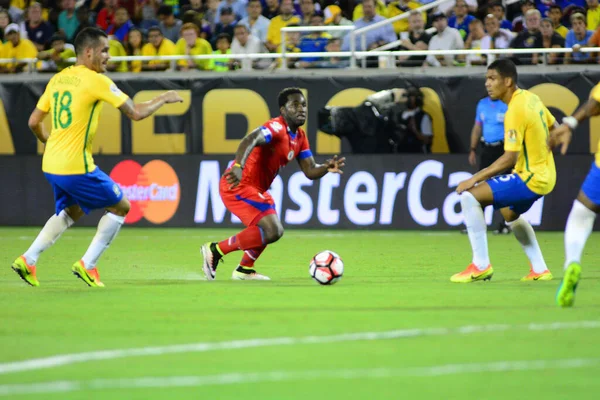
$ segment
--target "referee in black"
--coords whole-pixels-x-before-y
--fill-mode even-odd
[[[479,170],[483,169],[489,166],[501,156],[504,154],[504,118],[508,105],[500,100],[493,100],[489,97],[485,97],[478,102],[475,122],[471,134],[469,158],[468,156],[469,164],[476,167],[477,159],[477,150],[480,144],[481,148],[479,162]],[[495,234],[509,234],[510,230],[503,218],[497,230],[494,231]],[[503,173],[510,173],[509,170]]]

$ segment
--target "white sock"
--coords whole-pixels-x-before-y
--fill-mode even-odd
[[[480,270],[486,269],[490,263],[488,251],[487,236],[487,228],[482,208],[480,204],[470,192],[463,192],[461,196],[461,205],[466,227],[473,252],[472,263]]]
[[[590,210],[579,201],[575,200],[571,211],[568,217],[565,233],[565,254],[566,256],[564,268],[566,268],[572,262],[580,263],[583,250],[590,233],[592,232],[596,216],[596,213]]]
[[[57,215],[53,215],[47,222],[27,251],[23,255],[25,258],[28,265],[35,265],[41,253],[53,245],[56,241],[74,222],[64,209]]]
[[[529,222],[521,215],[519,218],[511,222],[507,222],[507,224],[511,229],[515,237],[519,242],[524,250],[531,263],[533,271],[536,273],[541,273],[548,269],[542,254],[533,229]]]
[[[85,254],[82,259],[84,263],[85,268],[89,270],[95,268],[99,258],[110,245],[112,241],[117,235],[124,222],[125,217],[119,216],[109,212],[107,212],[100,220],[98,225],[97,232]]]

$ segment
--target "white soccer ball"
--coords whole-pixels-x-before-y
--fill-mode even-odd
[[[312,278],[321,285],[332,285],[341,279],[344,271],[344,265],[342,259],[334,251],[325,250],[315,255],[310,262],[309,271]]]

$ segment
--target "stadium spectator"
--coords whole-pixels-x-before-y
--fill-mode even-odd
[[[594,31],[600,24],[600,13],[599,0],[587,0],[587,8],[586,12],[587,18],[587,29]]]
[[[357,21],[364,18],[364,4],[363,6],[364,1],[356,0],[360,3],[355,6],[353,11],[352,18],[353,21]],[[388,16],[388,11],[384,1],[380,0],[372,0],[375,1],[375,13],[380,16],[387,18]]]
[[[76,57],[74,49],[66,46],[66,37],[62,34],[54,34],[49,41],[50,45],[50,49],[49,50],[38,52],[37,58],[40,60],[50,61],[48,63],[44,63],[43,71],[48,72],[59,72],[71,65],[74,63],[67,61],[67,59]]]
[[[408,38],[402,40],[402,44],[398,50],[427,50],[432,36],[425,31],[425,22],[421,12],[412,11],[408,19],[409,27],[409,33]],[[426,57],[425,55],[421,56],[411,56],[398,56],[399,66],[406,67],[417,67],[422,66],[425,61]]]
[[[231,54],[250,54],[254,53],[258,54],[267,52],[266,48],[261,40],[250,32],[247,26],[240,22],[235,26],[234,33],[234,38],[231,47]],[[265,68],[272,62],[267,59],[250,60],[246,61],[239,59],[233,59],[231,63],[233,69],[237,69],[241,68],[244,62],[250,62],[253,68],[257,68],[260,69]]]
[[[397,0],[389,3],[387,9],[387,17],[391,18],[404,13],[422,6],[422,4],[416,1],[410,0]],[[409,30],[409,26],[408,19],[406,18],[400,20],[393,23],[394,31],[398,34],[401,32],[406,32]],[[423,12],[423,17],[426,23],[427,18],[427,14]]]
[[[109,55],[112,57],[121,57],[127,55],[126,51],[122,43],[113,36],[109,34],[108,38],[109,46]],[[109,62],[107,65],[107,70],[115,72],[128,72],[128,66],[126,61],[121,61],[117,62]]]
[[[116,10],[113,24],[110,25],[106,31],[107,35],[112,35],[121,42],[125,42],[127,40],[127,36],[129,32],[134,26],[129,17],[129,13],[124,7],[120,7]]]
[[[76,9],[87,8],[89,11],[88,15],[89,19],[89,26],[95,25],[99,13],[104,7],[104,0],[85,0],[84,5],[79,7]],[[81,26],[81,20],[80,23]]]
[[[310,32],[301,38],[299,46],[302,53],[319,52],[325,52],[327,45],[332,36],[323,31],[317,31],[315,32]],[[324,26],[324,21],[323,14],[319,12],[314,12],[310,18],[310,26],[316,27],[320,26]],[[309,63],[320,60],[320,58],[310,57],[303,57],[298,60],[300,61]]]
[[[38,52],[36,46],[30,40],[21,38],[21,32],[19,26],[15,23],[11,23],[5,28],[4,33],[6,41],[2,47],[1,50],[0,58],[8,58],[19,59],[36,58]],[[17,73],[22,72],[27,69],[28,64],[15,62],[16,63],[0,64],[0,73]]]
[[[75,13],[75,0],[63,0],[62,4],[63,6],[63,11],[59,14],[58,23],[58,29],[64,33],[66,37],[68,42],[73,42],[75,33],[79,25],[79,21]]]
[[[454,11],[455,1],[447,1],[437,6],[437,12],[443,12],[447,17],[451,16],[453,11]],[[476,13],[478,8],[478,4],[477,0],[468,0],[466,1],[468,9],[468,12],[472,13]],[[427,2],[422,2],[425,3]]]
[[[160,0],[141,0],[136,4],[135,11],[135,20],[137,21],[139,27],[143,29],[147,29],[151,27],[159,24],[157,13],[160,4]]]
[[[173,12],[173,15],[177,18],[179,17],[181,10],[181,1],[179,0],[161,0],[161,5],[166,6],[170,6]]]
[[[301,25],[306,25],[306,26],[310,25],[311,18],[312,16],[315,12],[315,5],[314,0],[300,0],[301,18]]]
[[[264,17],[270,20],[279,15],[280,13],[280,5],[279,0],[266,0],[266,7],[263,8],[262,14]]]
[[[543,18],[540,25],[540,30],[542,37],[543,48],[565,48],[565,39],[559,34],[555,31],[554,26],[552,20],[548,18]],[[550,53],[544,55],[547,64],[558,64],[562,63],[562,54],[558,53]]]
[[[521,11],[520,15],[513,19],[513,27],[512,31],[519,33],[526,30],[525,25],[525,17],[528,11],[536,9],[534,0],[521,0],[520,7]]]
[[[80,32],[84,29],[88,27],[95,26],[95,22],[93,26],[90,22],[89,22],[91,18],[89,15],[89,11],[86,6],[82,6],[76,9],[76,16],[79,22],[79,25],[74,35],[75,39],[79,33]]]
[[[454,15],[448,19],[448,27],[454,28],[458,30],[464,41],[469,35],[470,31],[469,27],[471,22],[476,18],[468,14],[468,10],[466,0],[456,0],[454,8]]]
[[[241,19],[238,23],[244,24],[249,30],[249,34],[259,39],[264,44],[267,40],[267,36],[270,20],[262,15],[262,6],[260,0],[249,0],[247,6],[247,17]],[[233,43],[232,45],[232,53],[233,51]]]
[[[11,4],[11,0],[0,0],[0,9],[8,10],[7,11],[10,18],[10,23],[20,24],[24,19],[24,10],[15,6]]]
[[[143,46],[142,51],[142,56],[171,56],[176,55],[176,48],[174,43],[170,40],[164,37],[160,28],[158,27],[151,27],[148,31],[148,43]],[[142,62],[142,71],[162,71],[167,70],[170,66],[170,61],[151,60]]]
[[[204,16],[205,8],[203,4],[202,0],[189,0],[189,3],[182,6],[181,14],[182,14],[188,11],[193,11],[197,12],[200,16]]]
[[[293,14],[294,9],[292,0],[281,0],[280,13],[281,14],[271,19],[267,35],[267,41],[265,44],[268,50],[272,52],[276,50],[281,43],[281,29],[292,24],[300,24],[300,19]]]
[[[330,5],[325,8],[324,11],[325,24],[328,26],[352,26],[353,22],[343,17],[341,8],[336,5]],[[329,32],[332,38],[341,38],[345,37],[348,31],[333,31]],[[333,47],[338,45],[334,42]],[[341,46],[341,41],[339,45]]]
[[[478,50],[482,49],[482,45],[483,39],[487,36],[485,32],[483,23],[478,19],[474,19],[470,22],[469,29],[470,33],[465,42],[465,49]],[[466,56],[467,62],[472,65],[486,65],[487,61],[486,57],[482,54],[471,54]]]
[[[578,50],[583,46],[584,48],[594,33],[586,28],[586,17],[580,13],[573,13],[570,18],[572,29],[569,31],[565,40],[565,47],[573,49],[573,53],[565,53],[565,64],[586,64],[592,61],[591,53],[583,53]]]
[[[562,17],[562,11],[559,5],[554,4],[549,7],[548,12],[548,17],[551,21],[553,25],[554,31],[558,34],[564,39],[569,30],[561,23]]]
[[[500,23],[498,17],[494,14],[488,14],[485,18],[484,25],[488,35],[483,38],[481,44],[481,49],[504,49],[508,48],[515,35],[509,30],[500,28]],[[497,56],[491,54],[485,56],[489,63],[493,62]]]
[[[367,50],[378,47],[396,40],[398,39],[391,25],[387,23],[387,25],[365,32],[365,40],[366,48],[362,49],[362,41],[357,35],[355,45],[357,50]],[[359,29],[376,23],[385,20],[385,18],[376,14],[375,0],[363,0],[362,4],[364,16],[361,18],[355,21],[355,29]],[[347,51],[350,50],[350,35],[346,35],[342,47],[343,51]]]
[[[286,38],[286,53],[300,53],[301,51],[299,47],[298,48],[301,38],[300,32],[287,32],[285,36]],[[297,58],[288,58],[286,63],[288,68],[295,68],[298,60]],[[272,67],[281,65],[281,61],[277,58],[272,65]],[[277,53],[281,53],[281,42],[276,50]],[[298,27],[298,24],[290,24],[289,27]]]
[[[118,6],[118,0],[105,0],[105,5],[103,9],[99,11],[96,21],[96,25],[105,31],[109,26],[109,25],[113,24],[113,20],[116,9]]]
[[[219,36],[224,41],[224,37],[220,34],[227,34],[229,38],[229,43],[231,43],[231,39],[234,33],[234,28],[236,24],[235,16],[232,8],[228,7],[221,8],[220,22],[216,24],[213,34],[213,38],[211,41],[211,43],[216,50],[217,46],[217,40],[219,40]],[[223,41],[222,46],[225,46]]]
[[[192,56],[201,55],[210,55],[213,51],[209,42],[199,37],[200,31],[197,25],[190,23],[185,23],[181,29],[181,37],[176,44],[177,54],[180,55]],[[178,63],[178,69],[186,71],[199,69],[200,70],[211,70],[211,59],[197,60],[190,58],[189,59],[179,60]]]
[[[246,1],[240,0],[222,0],[217,7],[216,14],[214,19],[215,23],[219,23],[221,19],[220,18],[221,12],[222,14],[223,9],[232,9],[234,16],[234,20],[238,20],[247,17],[246,6]]]
[[[541,48],[543,44],[541,34],[539,30],[539,26],[541,21],[541,13],[536,9],[531,9],[527,11],[525,18],[527,29],[519,33],[512,41],[509,48],[520,49]],[[519,54],[514,54],[513,61],[518,65],[538,64],[539,54],[524,53]]]
[[[447,20],[446,15],[440,12],[432,14],[432,22],[437,31],[429,43],[429,50],[460,50],[464,49],[464,42],[458,30],[447,26]],[[455,59],[454,55],[438,56],[428,55],[423,66],[429,65],[438,67],[441,66],[451,66],[455,64]]]
[[[34,2],[28,8],[26,28],[27,34],[27,38],[34,43],[38,51],[43,51],[53,34],[54,30],[50,24],[42,20],[42,7],[40,3]]]
[[[159,27],[164,37],[174,43],[178,40],[182,24],[181,20],[175,18],[172,7],[167,5],[162,5],[158,10],[157,14],[159,19]]]
[[[500,22],[499,29],[505,29],[511,31],[512,27],[512,23],[505,18],[505,14],[506,10],[502,2],[493,2],[488,5],[487,13],[495,15]]]
[[[138,56],[142,55],[142,49],[145,44],[144,41],[144,36],[141,30],[137,28],[133,28],[129,33],[128,38],[124,45],[126,55],[131,56]],[[128,70],[131,72],[138,73],[142,71],[142,61],[128,61]]]
[[[201,28],[201,34],[203,33],[207,36],[206,39],[210,39],[214,31],[216,23],[216,17],[217,9],[219,5],[219,0],[207,0],[206,5],[206,10],[204,14],[204,20],[205,22]]]
[[[231,45],[231,37],[226,33],[220,33],[216,38],[216,49],[212,54],[219,55],[231,54],[230,43]],[[213,62],[213,67],[212,69],[216,72],[226,72],[230,70],[230,58],[217,58],[212,60]]]

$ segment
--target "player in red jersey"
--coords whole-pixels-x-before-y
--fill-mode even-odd
[[[268,244],[276,242],[282,237],[284,229],[276,213],[274,201],[267,191],[281,168],[296,158],[306,177],[312,180],[320,179],[329,172],[342,174],[346,159],[335,156],[323,164],[316,164],[311,152],[305,132],[300,127],[306,122],[307,108],[306,99],[299,88],[287,88],[279,93],[278,102],[281,115],[269,121],[246,136],[240,143],[233,163],[225,172],[220,182],[220,195],[227,209],[239,218],[247,228],[224,241],[204,244],[201,249],[203,256],[203,270],[208,280],[214,280],[218,263],[224,255],[237,250],[243,250],[244,254],[239,265],[232,275],[232,279],[241,280],[270,280],[267,276],[261,275],[254,270],[254,264]]]

